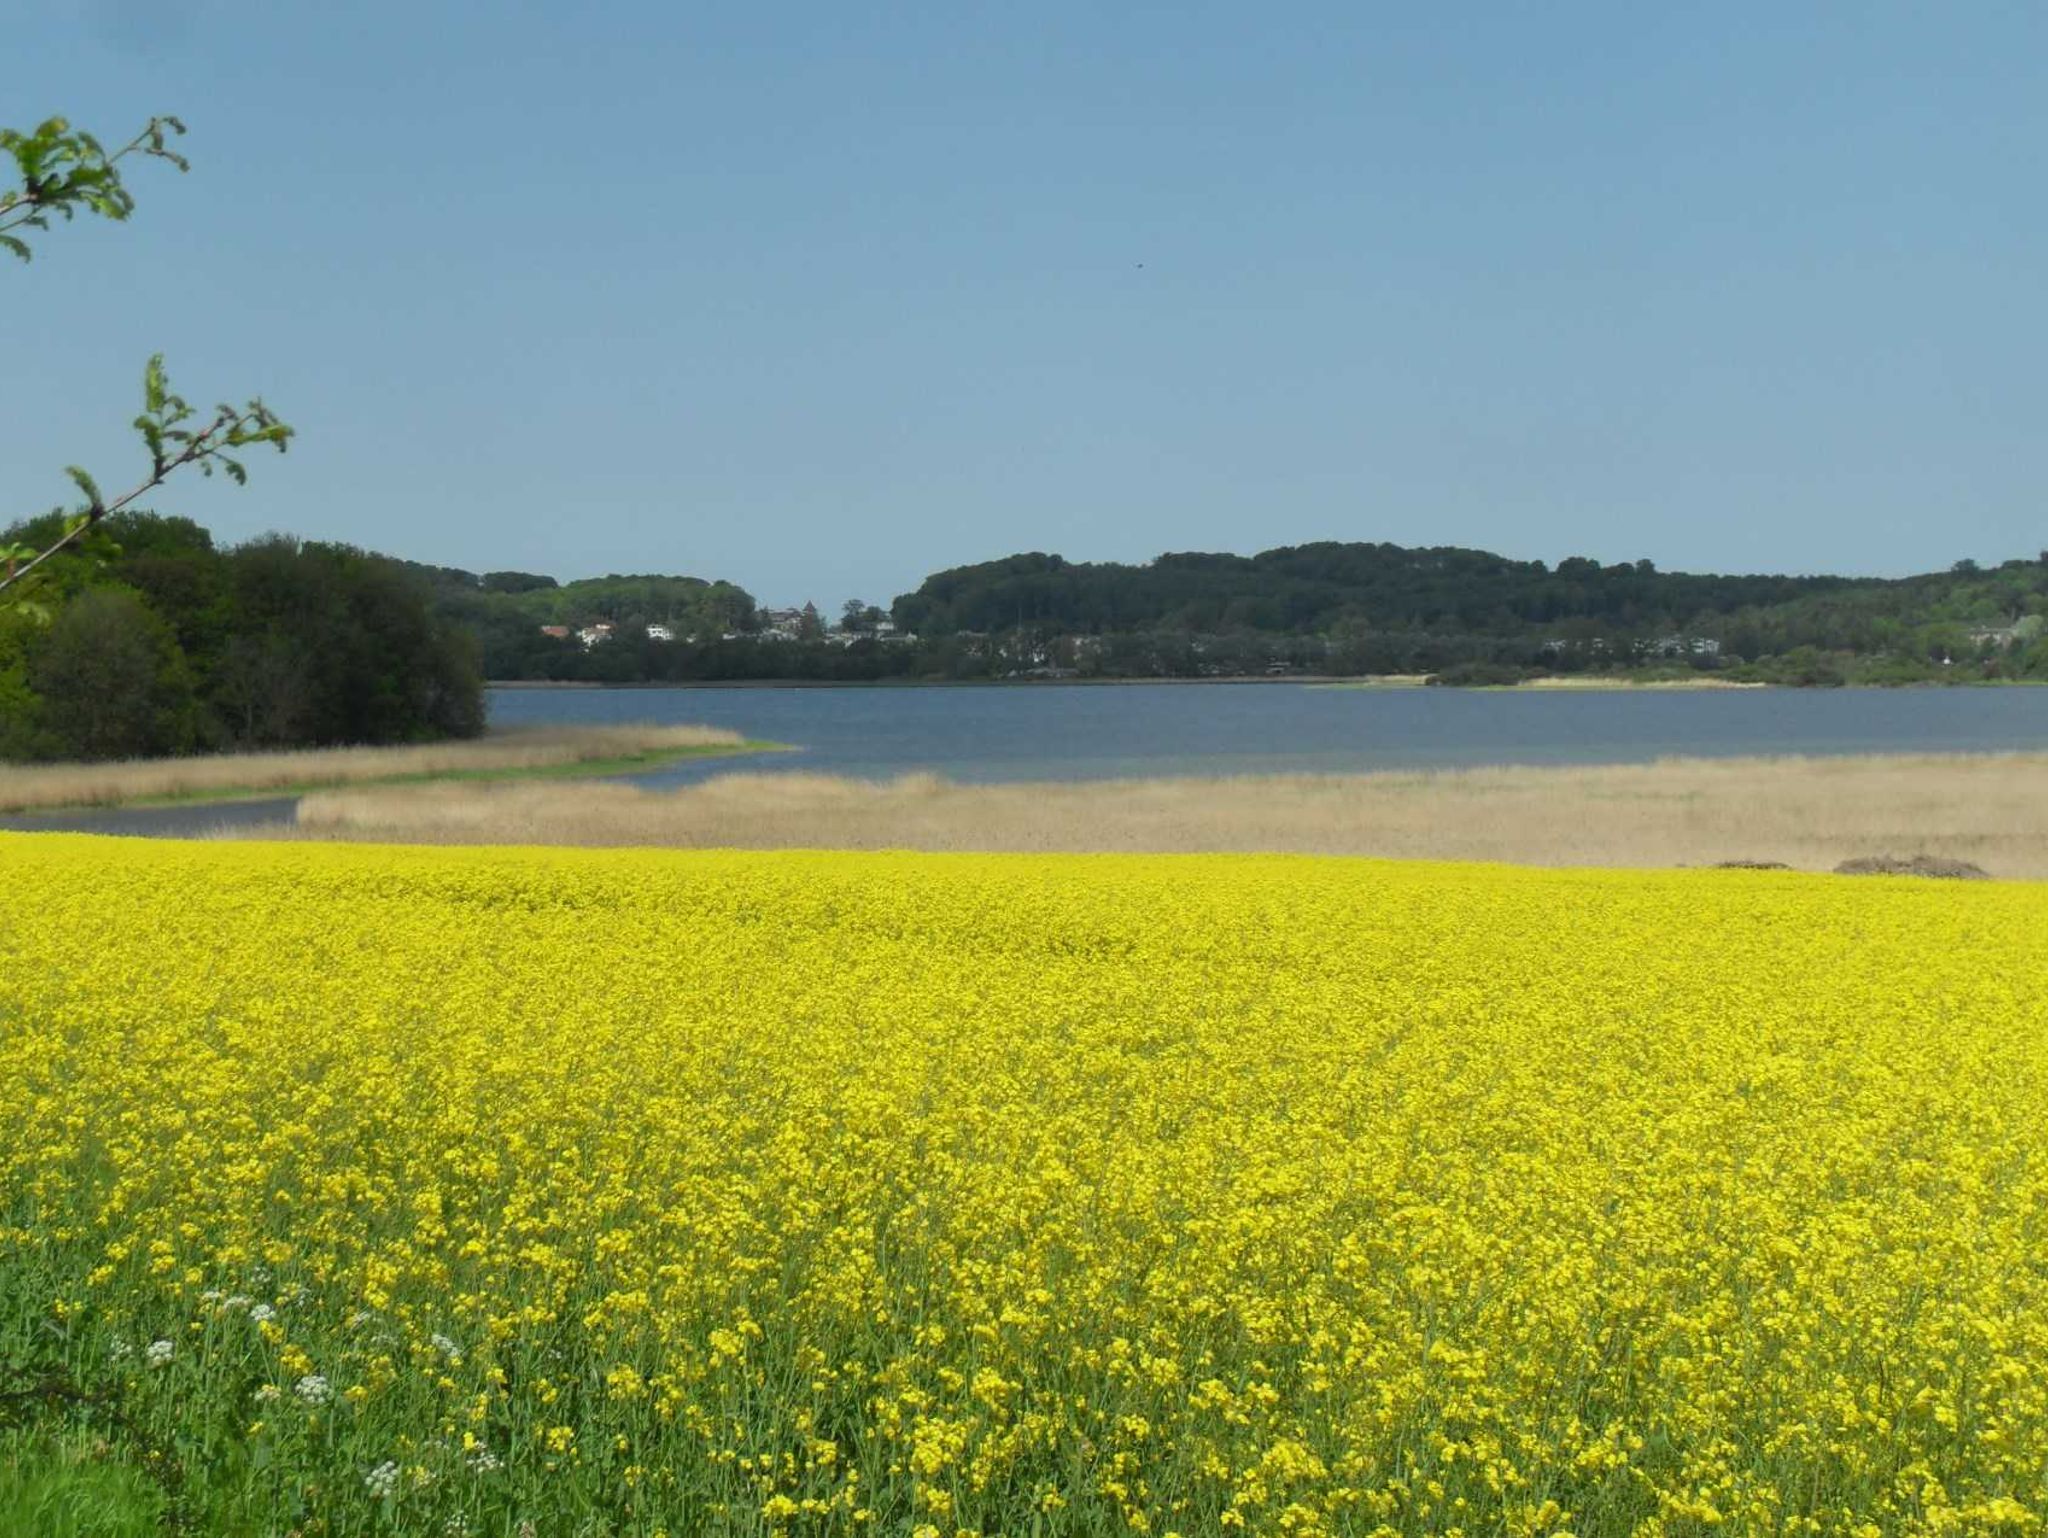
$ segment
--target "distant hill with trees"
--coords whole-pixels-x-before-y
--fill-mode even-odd
[[[120,511],[42,566],[33,601],[0,608],[0,758],[115,757],[228,748],[408,741],[474,733],[483,727],[481,679],[607,682],[875,681],[1426,674],[1443,683],[1513,683],[1537,674],[1700,675],[1804,685],[2048,679],[2048,557],[1894,579],[1659,572],[1647,562],[1521,561],[1477,550],[1324,543],[1239,555],[1174,553],[1143,564],[1073,562],[1036,552],[936,573],[887,609],[851,600],[829,628],[814,609],[764,610],[736,584],[681,575],[613,575],[565,582],[544,574],[432,567],[335,545],[271,536],[224,548],[188,519]],[[62,533],[63,514],[0,535],[41,549]]]
[[[894,605],[897,621],[921,633],[986,632],[1032,625],[1085,634],[1154,630],[1315,634],[1345,627],[1508,635],[1579,619],[1630,627],[1689,624],[1698,617],[1779,604],[1854,584],[1844,578],[1664,574],[1645,561],[1606,566],[1578,557],[1555,566],[1456,547],[1409,548],[1391,544],[1320,543],[1273,549],[1252,556],[1170,552],[1142,565],[1068,562],[1056,555],[1026,554],[936,573]]]
[[[437,615],[474,635],[484,674],[493,679],[587,678],[602,681],[624,681],[650,676],[626,657],[651,625],[671,636],[715,637],[754,630],[758,611],[753,596],[733,584],[687,576],[613,575],[562,582],[551,576],[513,571],[477,572],[404,563],[431,591]],[[598,624],[611,626],[616,646],[585,649],[573,632]]]
[[[1168,553],[1144,564],[1076,562],[1033,552],[937,572],[882,612],[855,599],[830,634],[772,624],[740,587],[679,577],[614,577],[566,583],[531,574],[430,571],[443,613],[478,632],[488,677],[626,682],[788,678],[834,680],[1429,674],[1444,682],[1507,683],[1542,673],[1697,674],[1814,685],[2048,677],[2048,557],[1895,579],[1661,572],[1646,560],[1606,564],[1580,556],[1550,564],[1462,548],[1323,542],[1250,554]]]

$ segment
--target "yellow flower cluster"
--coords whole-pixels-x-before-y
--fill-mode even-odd
[[[2048,1499],[2048,889],[1726,872],[1571,872],[1268,857],[1009,857],[394,849],[0,837],[0,1328],[187,1454],[185,1484],[303,1531],[973,1533],[1634,1535],[2039,1533]]]

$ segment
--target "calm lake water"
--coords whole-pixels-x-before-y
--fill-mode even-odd
[[[923,769],[965,782],[1376,770],[1502,764],[1591,764],[1687,756],[2048,749],[2048,688],[1929,688],[1896,690],[1566,691],[1356,690],[1264,684],[868,688],[492,689],[488,698],[493,725],[653,722],[711,724],[795,746],[798,751],[699,761],[631,777],[636,784],[673,787],[725,773],[810,771],[881,779]],[[291,820],[294,798],[241,803],[0,816],[0,826],[176,836]]]
[[[703,723],[798,746],[799,752],[692,763],[634,777],[639,784],[675,786],[721,773],[806,771],[879,778],[925,769],[965,782],[1368,770],[1494,764],[1575,764],[1642,761],[1668,756],[2048,749],[2048,688],[1928,688],[1895,690],[1499,691],[1411,688],[1366,690],[1261,684],[792,689],[493,689],[489,698],[492,724]]]

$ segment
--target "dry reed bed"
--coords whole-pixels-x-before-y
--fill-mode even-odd
[[[1853,856],[1931,854],[1973,861],[1997,876],[2048,878],[2048,754],[1671,759],[1644,765],[964,786],[921,774],[882,784],[802,774],[733,773],[673,792],[621,785],[440,787],[328,792],[307,797],[298,811],[302,836],[391,842],[1023,851],[1272,851],[1589,866],[1673,866],[1760,859],[1824,871]]]
[[[0,813],[222,794],[254,793],[437,774],[509,773],[709,747],[738,746],[744,739],[729,730],[698,726],[624,725],[509,729],[469,740],[391,747],[356,747],[94,763],[0,766]]]

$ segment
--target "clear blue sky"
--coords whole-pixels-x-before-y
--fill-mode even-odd
[[[249,490],[188,483],[157,500],[236,539],[271,527],[476,569],[685,572],[738,580],[765,602],[887,600],[936,568],[1033,548],[1094,560],[1345,538],[1464,544],[1535,557],[1650,558],[1669,568],[1899,573],[2048,547],[2048,9],[2035,4],[993,4],[389,3],[89,0],[9,19],[3,122],[61,112],[111,138],[158,110],[186,117],[192,174],[140,167],[134,221],[56,229],[32,266],[0,271],[0,486],[12,514],[56,503],[68,460],[125,484],[137,375],[152,348],[195,399],[263,392],[303,434],[289,458],[259,463]]]

